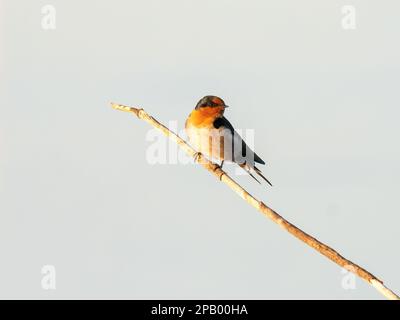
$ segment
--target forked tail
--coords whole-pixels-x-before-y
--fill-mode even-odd
[[[255,173],[256,173],[271,186],[272,186],[271,182],[262,174],[261,170],[256,167],[255,166],[251,167],[245,163],[243,164],[239,164],[239,166],[243,169],[255,180],[260,184],[261,184],[259,180],[251,173],[251,169],[253,169]]]

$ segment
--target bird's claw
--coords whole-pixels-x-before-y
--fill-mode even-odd
[[[215,165],[213,170],[214,172],[217,171],[219,169],[221,169],[220,165],[216,164]]]
[[[203,155],[199,152],[196,152],[193,157],[194,159],[195,164],[197,161],[198,163],[199,158]]]
[[[214,172],[215,171],[218,169],[221,169],[222,170],[224,162],[224,159],[223,161],[222,159],[221,164],[215,164]]]
[[[226,174],[225,173],[222,169],[223,163],[222,161],[221,165],[215,164],[214,170],[213,168],[214,173],[216,173],[220,181],[222,181],[222,177]],[[219,173],[218,171],[219,169]]]

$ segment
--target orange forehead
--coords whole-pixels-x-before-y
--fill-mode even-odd
[[[217,97],[214,97],[210,100],[212,100],[212,102],[218,105],[224,105],[224,102],[222,101],[223,100]]]

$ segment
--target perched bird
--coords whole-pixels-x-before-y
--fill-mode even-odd
[[[221,161],[221,169],[225,161],[238,164],[242,168],[253,178],[260,183],[260,182],[252,173],[256,173],[270,185],[273,186],[255,165],[257,163],[266,164],[255,152],[250,149],[242,138],[235,130],[232,125],[224,116],[224,110],[228,107],[220,97],[210,95],[202,98],[197,104],[195,108],[190,114],[185,124],[186,133],[192,146],[199,152],[210,158],[216,159]]]

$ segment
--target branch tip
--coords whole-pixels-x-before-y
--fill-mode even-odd
[[[111,106],[113,109],[125,112],[129,112],[133,113],[137,116],[139,115],[139,111],[142,109],[136,109],[138,108],[123,105],[111,102]]]

